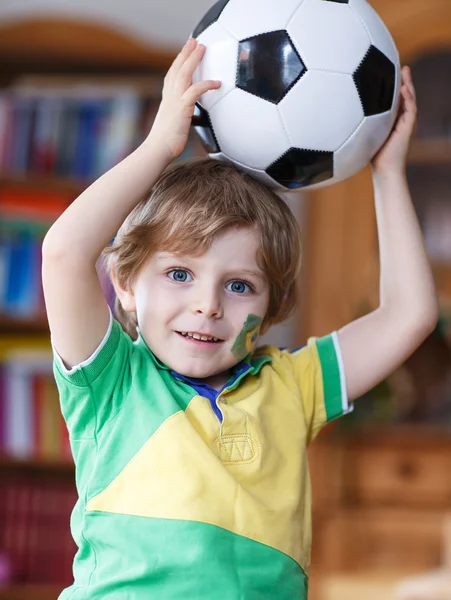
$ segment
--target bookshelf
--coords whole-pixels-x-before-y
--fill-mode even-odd
[[[57,418],[56,387],[50,392],[51,362],[48,325],[45,317],[40,280],[34,276],[34,288],[22,288],[31,277],[23,277],[21,281],[11,280],[11,273],[20,273],[24,264],[31,275],[40,271],[39,250],[45,231],[71,201],[95,178],[138,144],[150,126],[158,104],[164,74],[174,58],[173,53],[152,47],[100,24],[73,19],[56,19],[49,17],[0,25],[0,391],[0,432],[15,422],[16,439],[0,439],[0,600],[54,600],[71,581],[71,569],[75,546],[70,537],[69,519],[76,497],[73,465],[63,425]],[[73,153],[63,169],[56,163],[63,144],[68,146],[67,126],[69,109],[77,126],[73,126]],[[103,147],[113,147],[115,151],[98,163],[96,172],[90,171],[89,151],[95,143],[99,153]],[[19,402],[8,402],[6,393],[17,384],[17,370],[22,371],[22,395]],[[200,146],[194,137],[188,148],[188,154],[198,154]],[[21,250],[20,236],[30,242],[27,253]],[[28,414],[26,427],[17,427],[21,414]],[[107,297],[112,302],[107,282],[102,280]],[[54,513],[49,521],[48,507],[53,505]],[[42,138],[42,131],[55,135]],[[11,263],[15,251],[18,262]],[[15,415],[18,403],[23,408]],[[34,299],[27,302],[27,294]],[[5,305],[5,296],[11,301]]]

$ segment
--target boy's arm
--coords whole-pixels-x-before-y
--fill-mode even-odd
[[[405,171],[405,163],[410,138],[415,127],[416,113],[415,93],[409,69],[403,68],[403,78],[401,114],[390,138],[375,158],[372,164],[380,258],[380,306],[374,311],[340,329],[338,333],[345,370],[349,400],[354,400],[372,388],[405,361],[408,357],[432,331],[438,319],[438,304],[433,278],[426,254],[421,231],[409,192]]]
[[[193,73],[201,60],[205,49],[194,40],[189,40],[175,60],[165,77],[162,100],[152,129],[146,140],[130,155],[87,188],[68,208],[54,224],[46,235],[42,248],[43,260],[43,285],[47,314],[54,346],[67,365],[78,364],[89,357],[99,345],[107,331],[109,316],[107,304],[102,292],[95,267],[98,258],[129,214],[147,193],[170,162],[182,153],[187,141],[195,103],[202,94],[209,90],[219,88],[219,82],[207,81],[192,84]]]

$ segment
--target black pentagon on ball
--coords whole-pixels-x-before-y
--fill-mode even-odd
[[[196,132],[199,136],[202,144],[208,153],[217,153],[221,151],[213,129],[210,117],[207,111],[197,103],[196,103],[192,120],[192,124]]]
[[[239,42],[237,73],[236,86],[241,89],[258,97],[276,104],[280,102],[288,92],[307,70],[301,58],[297,52],[286,30],[277,30],[248,38]]]
[[[267,174],[280,184],[289,189],[297,189],[322,182],[333,177],[334,173],[334,153],[332,152],[310,150],[294,148],[290,148],[285,154],[269,166],[266,170]]]
[[[339,3],[345,4],[349,4],[349,0],[322,0],[325,1]]]
[[[211,7],[203,17],[196,27],[193,32],[192,37],[196,38],[212,24],[218,20],[226,5],[228,4],[229,0],[220,0]]]
[[[353,75],[353,78],[357,88],[363,108],[365,116],[370,116],[382,113],[390,110],[393,104],[395,87],[396,69],[392,61],[384,54],[374,46],[372,45],[367,52],[364,58]]]

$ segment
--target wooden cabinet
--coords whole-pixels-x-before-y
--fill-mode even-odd
[[[425,511],[402,509],[372,508],[364,506],[350,509],[345,509],[329,520],[323,529],[321,542],[323,546],[322,565],[326,571],[387,571],[409,569],[423,571],[437,568],[440,564],[441,556],[441,533],[444,515],[438,511]]]
[[[310,451],[310,465],[314,503],[313,567],[324,573],[366,571],[423,571],[440,567],[443,551],[442,542],[445,517],[451,510],[451,438],[445,433],[427,432],[420,428],[403,430],[399,428],[386,432],[374,431],[352,436],[320,438]]]
[[[397,506],[409,508],[451,508],[451,441],[439,445],[434,439],[421,447],[416,438],[412,437],[408,446],[400,441],[389,444],[361,442],[361,446],[353,445],[345,451],[344,477],[346,482],[345,497],[350,504]]]

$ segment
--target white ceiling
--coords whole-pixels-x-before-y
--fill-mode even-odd
[[[145,41],[149,41],[152,46],[158,45],[169,50],[175,50],[181,46],[188,37],[198,22],[215,0],[0,0],[0,24],[14,20],[53,16],[68,18],[86,19],[92,21],[101,22],[129,34],[133,34]]]

